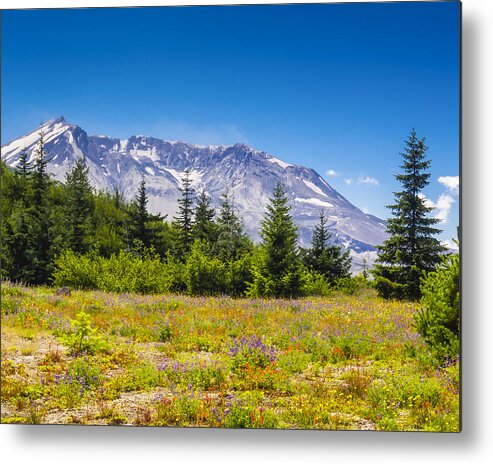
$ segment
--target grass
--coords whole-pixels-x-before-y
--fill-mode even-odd
[[[27,288],[4,283],[2,289],[2,423],[66,423],[159,426],[370,430],[459,431],[459,360],[451,360],[445,365],[438,365],[413,327],[413,317],[419,304],[384,301],[367,290],[364,294],[290,300],[234,299],[226,297],[202,298],[174,295],[148,296],[75,291],[69,296],[55,296],[55,288]]]

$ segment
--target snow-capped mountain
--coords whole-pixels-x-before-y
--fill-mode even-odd
[[[113,191],[116,187],[129,199],[135,196],[143,175],[145,179],[151,211],[166,214],[170,220],[176,212],[181,180],[185,170],[190,170],[194,189],[199,192],[203,189],[211,196],[213,205],[218,205],[222,194],[228,189],[250,235],[254,240],[258,240],[258,228],[270,196],[278,180],[285,185],[291,201],[293,217],[300,229],[300,245],[308,246],[321,209],[325,210],[334,241],[351,250],[356,270],[364,257],[370,262],[374,256],[374,246],[382,243],[386,238],[385,223],[374,216],[364,213],[343,197],[312,169],[287,163],[264,152],[243,144],[236,144],[232,146],[201,146],[179,141],[173,142],[145,136],[133,136],[126,140],[100,135],[90,136],[79,126],[70,124],[62,117],[46,123],[40,128],[3,146],[1,150],[2,158],[8,166],[15,166],[18,162],[21,151],[26,149],[30,162],[33,158],[40,131],[44,134],[45,146],[48,162],[48,170],[55,178],[63,182],[66,174],[79,157],[85,156],[92,185],[97,189]]]

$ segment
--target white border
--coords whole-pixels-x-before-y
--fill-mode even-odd
[[[311,462],[364,463],[487,463],[493,455],[492,364],[493,310],[491,303],[491,267],[493,262],[491,240],[493,210],[490,178],[493,172],[492,131],[493,33],[492,0],[463,0],[463,164],[462,178],[463,196],[463,373],[464,401],[463,432],[459,434],[263,431],[112,428],[55,426],[0,426],[0,457],[3,462],[50,464],[58,462],[85,463],[128,463],[193,462],[198,464],[224,462],[241,463],[276,462],[302,464]],[[118,0],[2,0],[1,9],[15,8],[170,5],[252,3],[263,3],[259,1],[149,1],[142,2]],[[269,3],[287,3],[279,0]]]

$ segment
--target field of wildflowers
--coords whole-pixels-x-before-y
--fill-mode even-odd
[[[413,327],[413,316],[420,306],[415,303],[389,302],[379,298],[369,289],[352,296],[337,294],[331,297],[288,300],[236,299],[225,297],[204,298],[172,295],[148,296],[75,291],[68,295],[56,295],[55,289],[22,287],[4,283],[2,287],[2,357],[1,361],[2,423],[58,423],[157,426],[418,431],[459,431],[459,359],[452,359],[440,364],[433,357]]]

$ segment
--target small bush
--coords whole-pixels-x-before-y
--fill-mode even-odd
[[[149,364],[143,364],[145,365],[137,366],[131,369],[127,378],[126,377],[125,385],[123,389],[127,391],[131,391],[148,390],[156,387],[162,385],[163,381],[163,374],[156,369],[153,365]]]
[[[70,348],[71,352],[76,355],[79,355],[83,353],[89,354],[93,354],[98,351],[104,349],[104,343],[101,338],[97,333],[97,329],[92,327],[90,321],[90,317],[87,313],[80,311],[74,320],[71,320],[72,331],[71,332],[60,337],[62,342]]]
[[[355,294],[358,289],[358,282],[355,278],[349,277],[344,277],[335,280],[334,284],[334,288],[342,293],[349,295]]]
[[[168,325],[164,325],[159,329],[158,334],[158,341],[163,343],[167,342],[171,339],[173,335],[171,327]]]
[[[331,286],[323,275],[319,274],[316,272],[311,272],[306,269],[303,273],[303,287],[302,291],[305,296],[315,295],[324,296],[330,296],[332,292]]]
[[[227,293],[228,288],[227,275],[227,268],[225,264],[215,257],[210,257],[205,251],[205,247],[202,242],[196,241],[193,246],[189,257],[186,264],[187,276],[187,289],[190,294],[195,295],[207,295],[207,296]]]

